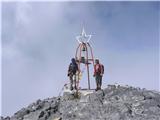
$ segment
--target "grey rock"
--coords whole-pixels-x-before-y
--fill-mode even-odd
[[[160,93],[156,91],[151,91],[144,89],[136,88],[129,86],[112,85],[108,85],[108,87],[102,90],[96,91],[80,91],[79,96],[80,97],[75,97],[75,93],[70,93],[64,92],[63,96],[44,99],[45,100],[38,100],[27,107],[22,109],[14,114],[13,116],[4,118],[5,117],[1,117],[0,120],[160,120]]]
[[[5,119],[1,116],[0,115],[0,120],[4,120]]]

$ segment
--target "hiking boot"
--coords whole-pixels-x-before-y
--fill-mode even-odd
[[[97,88],[94,90],[97,91],[99,89]]]
[[[74,87],[76,91],[77,89],[76,85],[75,87]]]
[[[73,89],[73,87],[70,87],[71,92]]]
[[[101,90],[101,87],[98,87],[98,90]]]
[[[101,90],[101,87],[98,87],[98,90]]]

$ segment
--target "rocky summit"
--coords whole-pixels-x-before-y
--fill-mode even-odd
[[[136,88],[128,86],[112,85],[108,85],[108,87],[102,90],[96,91],[86,90],[82,90],[79,92],[79,96],[78,98],[74,96],[75,95],[68,92],[64,92],[63,96],[50,98],[42,100],[38,100],[27,107],[20,110],[13,115],[14,116],[4,118],[2,117],[1,116],[1,120],[160,120],[160,93],[155,91],[152,91],[144,89]]]

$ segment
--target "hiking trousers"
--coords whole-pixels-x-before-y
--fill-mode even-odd
[[[100,75],[96,75],[95,77],[97,89],[101,89],[102,83],[102,76]]]
[[[76,89],[76,75],[74,74],[72,75],[70,75],[70,90]]]

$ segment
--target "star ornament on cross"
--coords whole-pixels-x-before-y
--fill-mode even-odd
[[[82,32],[79,37],[78,35],[76,38],[77,39],[79,43],[89,43],[90,39],[91,39],[91,35],[86,35],[86,33],[84,29],[83,27]]]

